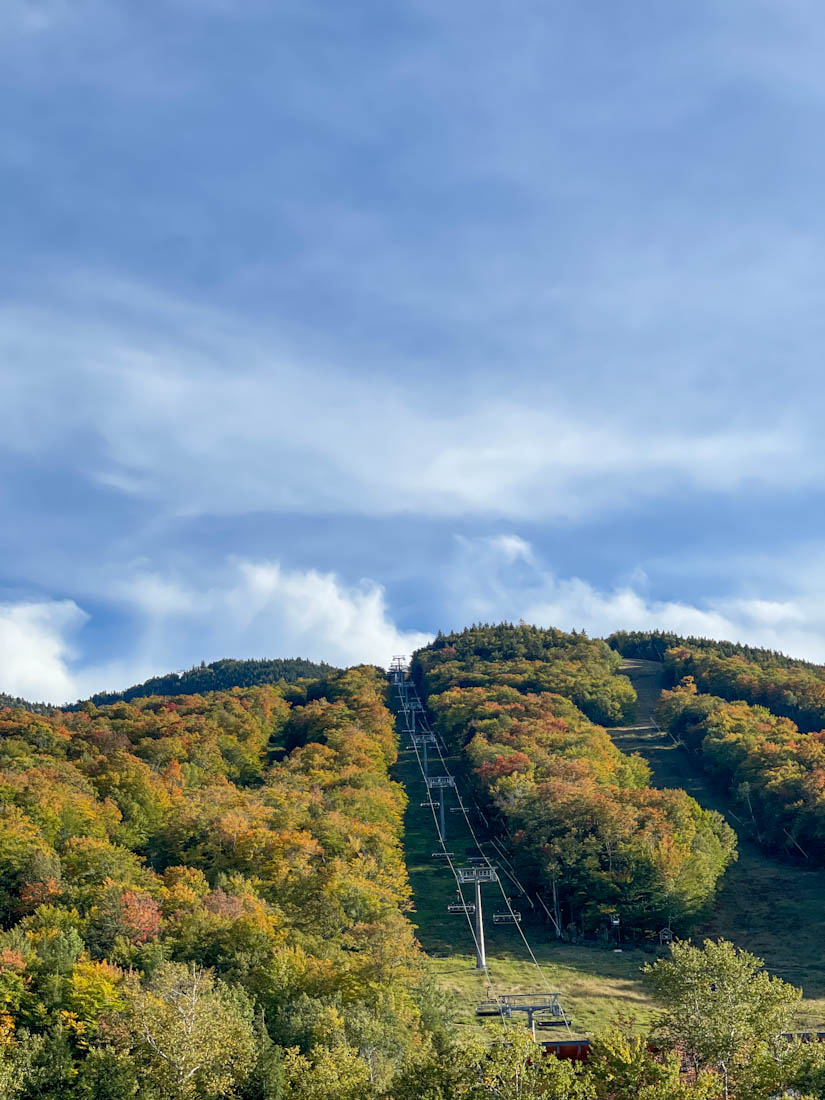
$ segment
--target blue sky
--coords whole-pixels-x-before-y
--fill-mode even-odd
[[[264,0],[7,0],[0,12],[0,365],[4,411],[0,451],[0,690],[58,702],[222,656],[308,656],[345,664],[409,651],[433,632],[481,619],[523,619],[602,633],[621,627],[659,626],[745,640],[825,661],[825,525],[822,446],[825,240],[825,11],[809,0],[699,0],[689,5],[546,2]]]

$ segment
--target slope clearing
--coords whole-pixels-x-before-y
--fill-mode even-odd
[[[798,1026],[825,1028],[825,872],[776,858],[764,852],[748,836],[743,824],[733,816],[725,792],[715,788],[696,760],[652,724],[650,717],[662,687],[663,666],[657,662],[626,658],[621,668],[637,689],[639,718],[634,726],[610,729],[614,741],[623,752],[640,752],[652,767],[652,784],[659,787],[682,787],[704,807],[719,810],[738,833],[739,860],[725,874],[712,916],[700,931],[701,936],[724,937],[762,957],[772,972],[804,989],[804,999]]]
[[[640,969],[654,957],[642,950],[628,949],[621,952],[557,942],[546,923],[525,918],[524,930],[544,975],[538,973],[516,929],[492,924],[493,912],[504,907],[498,887],[485,887],[484,900],[489,975],[498,993],[536,992],[550,988],[561,993],[565,1010],[572,1017],[576,1032],[600,1029],[621,1015],[633,1014],[641,1027],[650,1024],[655,1007],[643,983]],[[405,856],[414,899],[413,924],[417,927],[419,940],[430,958],[430,965],[448,999],[449,1011],[455,1025],[475,1026],[474,1005],[487,997],[487,979],[475,969],[474,943],[465,917],[447,914],[447,904],[456,900],[455,881],[447,865],[431,859],[438,844],[431,811],[420,804],[427,796],[414,753],[402,752],[394,776],[405,785],[409,799],[405,820]],[[447,844],[461,864],[465,862],[465,849],[474,843],[460,814],[450,813],[447,822]],[[530,908],[514,899],[513,905],[526,914]],[[454,771],[458,762],[448,759],[448,766]]]

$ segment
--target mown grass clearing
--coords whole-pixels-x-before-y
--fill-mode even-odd
[[[626,660],[622,667],[633,683],[639,697],[639,719],[634,727],[609,730],[616,744],[625,752],[640,752],[651,766],[654,786],[683,788],[703,806],[722,812],[739,837],[739,860],[725,873],[712,915],[694,938],[726,938],[764,959],[770,971],[803,989],[804,998],[798,1017],[798,1028],[825,1030],[825,871],[813,869],[769,855],[747,837],[739,821],[731,815],[731,804],[724,791],[716,790],[695,759],[647,723],[662,687],[663,667],[654,661]]]
[[[620,1016],[634,1015],[642,1028],[650,1023],[656,1007],[645,987],[640,968],[656,956],[633,948],[616,953],[609,949],[561,943],[555,939],[549,926],[531,914],[529,906],[515,897],[515,887],[509,891],[513,906],[524,914],[524,931],[543,973],[536,969],[515,927],[492,925],[492,913],[505,907],[500,889],[493,885],[483,887],[483,898],[489,974],[497,993],[552,991],[561,993],[565,1012],[572,1017],[576,1033],[601,1029]],[[430,970],[448,996],[452,1016],[457,1026],[476,1026],[475,1005],[488,996],[487,979],[475,969],[474,941],[465,916],[447,914],[447,903],[456,900],[456,883],[448,866],[431,858],[439,846],[431,810],[419,805],[428,798],[414,754],[401,753],[395,776],[405,784],[409,799],[405,823],[405,852],[415,908],[410,916],[425,952],[430,956]],[[465,851],[475,843],[461,814],[447,814],[447,847],[455,852],[457,862],[465,863]]]

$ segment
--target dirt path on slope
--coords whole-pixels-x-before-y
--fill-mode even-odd
[[[609,733],[621,751],[641,753],[651,766],[653,785],[660,788],[682,787],[706,808],[720,811],[738,834],[739,859],[725,874],[712,917],[700,931],[699,936],[724,937],[762,957],[773,972],[804,989],[805,998],[800,1026],[825,1026],[825,870],[812,870],[767,854],[744,834],[741,823],[731,816],[731,805],[724,792],[712,786],[696,760],[652,724],[651,714],[663,685],[663,667],[660,663],[626,658],[621,669],[631,679],[639,698],[637,722],[632,726],[609,729]]]

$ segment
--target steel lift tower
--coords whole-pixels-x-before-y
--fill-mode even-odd
[[[440,838],[443,844],[446,838],[445,803],[445,790],[455,787],[455,779],[453,776],[445,775],[443,776],[426,777],[425,780],[429,791],[437,789],[439,793],[439,818]]]
[[[412,744],[415,749],[421,749],[423,752],[423,769],[425,780],[428,776],[428,746],[437,746],[436,736],[431,733],[418,734],[412,733],[411,736]]]
[[[484,934],[481,891],[482,883],[498,883],[497,870],[491,866],[483,867],[463,867],[455,868],[459,883],[472,883],[475,888],[476,969],[486,971],[487,967]]]

